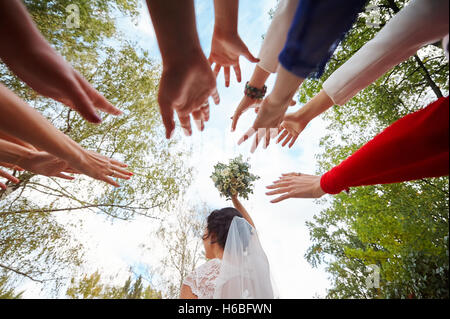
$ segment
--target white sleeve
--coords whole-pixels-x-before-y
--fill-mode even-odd
[[[378,34],[372,40],[368,42],[356,53],[328,78],[323,85],[323,89],[336,105],[343,105],[359,92],[368,86],[394,66],[406,60],[417,52],[423,46],[440,40],[448,34],[449,26],[449,0],[413,0],[390,20]]]
[[[276,10],[273,18],[266,35],[259,53],[259,57],[260,61],[257,65],[266,71],[272,73],[276,72],[278,65],[278,57],[285,44],[287,37],[287,35],[297,8],[299,0],[281,0]]]

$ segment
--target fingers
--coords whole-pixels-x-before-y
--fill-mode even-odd
[[[250,62],[256,63],[260,61],[261,60],[257,58],[252,55],[250,51],[249,51],[247,47],[246,50],[243,54]]]
[[[178,114],[178,119],[179,117],[180,124],[183,129],[185,135],[187,136],[191,136],[192,134],[192,130],[190,120],[190,115],[185,116]]]
[[[112,165],[111,170],[112,171],[114,172],[116,177],[127,179],[131,176],[134,174],[132,173],[127,170],[126,170],[121,167],[114,165]]]
[[[214,68],[213,72],[216,78],[217,78],[218,75],[220,71],[221,67],[221,65],[216,63],[215,67]]]
[[[107,176],[102,176],[98,178],[98,179],[103,181],[111,185],[116,187],[120,187],[120,185],[115,181],[111,178]]]
[[[108,158],[108,160],[109,160],[111,164],[121,167],[128,167],[128,165],[119,161],[115,160],[111,158]]]
[[[298,135],[294,137],[293,138],[290,144],[289,143],[289,148],[293,148],[292,147],[295,143],[298,138],[299,135]]]
[[[269,147],[271,136],[271,129],[266,129],[265,136],[265,140],[263,146],[264,149],[267,149],[268,145]]]
[[[240,65],[238,64],[234,65],[233,66],[233,67],[236,77],[237,82],[240,83],[241,81],[241,72]]]
[[[0,166],[1,166],[12,169],[18,171],[24,171],[24,169],[16,165],[8,163],[2,162],[0,162]]]
[[[131,175],[122,173],[121,172],[112,168],[110,171],[109,176],[122,179],[129,180]]]
[[[293,173],[287,173],[281,174],[282,177],[280,178],[292,177],[296,176],[300,176],[303,174],[301,173],[291,172]]]
[[[251,153],[254,153],[258,146],[261,141],[265,140],[264,143],[263,147],[266,149],[269,143],[268,140],[270,141],[270,132],[268,129],[264,128],[259,128],[257,131],[257,135],[256,135],[251,149]]]
[[[208,103],[207,107],[203,107],[201,110],[201,113],[203,121],[205,122],[209,121],[210,115],[210,110],[209,105]]]
[[[18,178],[17,178],[2,170],[0,170],[0,177],[6,178],[8,180],[16,184],[21,182],[20,181]]]
[[[293,139],[293,135],[292,134],[288,134],[288,135],[284,141],[283,140],[282,147],[285,147],[287,143]]]
[[[114,106],[102,95],[95,89],[92,86],[86,79],[76,72],[76,78],[91,100],[97,108],[109,114],[116,115],[121,115],[122,113],[119,109]]]
[[[291,101],[289,105],[292,106],[296,105],[296,101],[292,100]]]
[[[256,131],[253,127],[251,128],[242,136],[238,142],[238,145],[242,144],[244,142],[254,135],[256,132]]]
[[[102,121],[98,114],[96,113],[96,109],[94,105],[89,97],[78,82],[73,83],[70,89],[71,94],[70,99],[73,104],[73,106],[78,113],[85,119],[89,122],[96,124],[98,124]]]
[[[212,97],[215,104],[218,105],[220,102],[220,97],[218,93],[217,88],[214,88],[211,94],[211,98]]]
[[[71,176],[63,174],[64,173],[57,173],[59,174],[55,174],[54,176],[60,178],[68,180],[74,180],[75,178]]]
[[[224,67],[224,71],[225,85],[227,87],[229,87],[230,81],[230,67]]]
[[[265,194],[270,196],[273,195],[283,194],[289,192],[289,189],[285,188],[281,188],[277,189],[273,191],[268,192]]]
[[[204,130],[204,126],[203,115],[202,109],[195,111],[192,114],[194,121],[199,131],[203,131]]]
[[[267,186],[265,187],[268,189],[274,189],[290,187],[291,186],[291,182],[289,181],[277,181],[272,184],[273,185]]]
[[[246,110],[247,106],[244,102],[244,99],[238,106],[232,118],[232,124],[231,131],[234,132],[236,128],[237,124],[238,121],[240,117],[244,112]]]
[[[70,167],[67,168],[62,171],[66,173],[77,174],[81,174],[81,172],[77,170]]]
[[[281,196],[271,201],[271,203],[277,203],[283,201],[292,197],[293,196],[289,193],[286,194]]]
[[[277,144],[279,143],[289,134],[287,130],[285,129],[284,129],[278,138],[277,143]]]
[[[174,113],[172,107],[170,106],[163,107],[161,103],[159,103],[160,107],[160,111],[162,118],[163,123],[165,127],[166,133],[166,139],[170,139],[173,134],[175,127],[174,117]]]
[[[270,142],[270,140],[278,135],[279,130],[275,128],[259,128],[257,132],[257,135],[252,146],[251,153],[253,153],[256,149],[261,141],[263,141],[263,148],[265,149],[269,146]]]
[[[254,153],[258,146],[259,142],[259,134],[257,133],[253,141],[253,142],[250,152],[253,153]]]
[[[232,118],[232,126],[231,131],[234,132],[236,128],[237,124],[238,121],[242,113],[240,110],[236,110]]]

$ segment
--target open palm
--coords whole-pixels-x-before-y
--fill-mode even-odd
[[[230,66],[234,69],[237,81],[241,83],[241,71],[239,63],[239,58],[242,54],[251,62],[257,63],[259,60],[252,55],[245,44],[237,34],[229,34],[215,30],[213,36],[210,55],[208,59],[211,65],[215,63],[214,71],[216,78],[222,67],[224,68],[225,86],[228,87],[230,82]]]
[[[284,119],[280,126],[281,131],[277,141],[279,144],[282,140],[282,147],[286,146],[289,142],[289,148],[291,148],[294,144],[303,130],[304,130],[308,123],[308,121],[302,119],[297,116],[293,113],[294,114],[287,114]]]

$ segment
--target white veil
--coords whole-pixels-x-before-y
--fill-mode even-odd
[[[278,298],[273,282],[267,257],[262,248],[256,231],[245,219],[235,216],[232,221],[228,234],[226,242],[219,275],[217,279],[213,299],[269,299]]]

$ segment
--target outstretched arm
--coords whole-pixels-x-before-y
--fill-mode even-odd
[[[297,173],[286,174],[267,188],[272,190],[266,195],[282,195],[271,202],[275,203],[290,198],[318,198],[325,194],[337,194],[351,187],[367,185],[396,183],[423,178],[445,176],[449,174],[449,97],[439,99],[425,108],[402,118],[392,124],[340,164],[321,176],[315,176]]]
[[[307,103],[295,113],[287,114],[285,116],[282,123],[281,122],[280,133],[277,143],[279,143],[283,140],[282,146],[283,147],[289,143],[289,149],[293,146],[301,132],[302,132],[310,121],[333,106],[334,103],[324,90],[321,90],[319,94],[318,94]]]
[[[278,63],[278,56],[283,47],[290,26],[298,4],[298,0],[281,0],[279,3],[268,30],[266,34],[258,56],[260,60],[256,66],[248,84],[252,87],[262,90],[268,77],[277,71]],[[244,95],[233,116],[232,131],[236,129],[237,122],[240,116],[249,108],[256,104],[260,104],[263,100],[253,99]]]
[[[262,103],[257,117],[251,129],[248,130],[238,143],[239,144],[256,134],[252,148],[252,153],[256,148],[263,139],[265,148],[274,136],[273,132],[277,132],[292,98],[305,78],[312,75],[319,77],[323,72],[326,64],[343,35],[350,29],[359,12],[361,11],[367,0],[349,0],[344,2],[333,0],[318,1],[308,0],[301,0],[298,6],[283,49],[279,56],[278,74],[273,90]],[[325,25],[323,21],[328,21]]]
[[[176,111],[181,125],[186,135],[192,135],[190,114],[197,121],[197,125],[202,131],[205,123],[209,118],[209,107],[207,103],[209,96],[213,97],[215,103],[219,104],[219,98],[216,88],[215,77],[201,48],[196,28],[194,4],[193,0],[146,0],[155,31],[162,58],[163,68],[158,95],[158,101],[163,122],[166,129],[166,138],[170,138],[175,130],[174,111]]]
[[[254,152],[262,140],[266,148],[269,143],[270,139],[275,136],[272,136],[273,132],[279,133],[277,132],[282,122],[287,109],[291,103],[293,97],[304,79],[299,77],[285,69],[282,65],[279,65],[277,74],[277,78],[273,89],[269,96],[264,99],[262,103],[256,119],[252,126],[241,138],[238,142],[239,145],[251,137],[256,133],[251,151]]]
[[[241,82],[241,72],[239,62],[239,57],[242,55],[247,58],[251,62],[258,62],[259,60],[252,55],[245,44],[240,37],[238,33],[238,12],[239,0],[214,0],[215,22],[211,46],[211,51],[209,61],[211,64],[215,63],[214,72],[217,76],[221,68],[224,67],[225,85],[228,88],[230,81],[230,67],[233,67],[238,82]]]
[[[65,161],[59,159],[52,155],[45,152],[34,151],[26,148],[20,145],[16,144],[0,139],[0,162],[8,163],[22,168],[37,174],[48,176],[53,176],[71,180],[75,178],[61,173],[70,169],[68,165]]]
[[[323,85],[323,90],[296,113],[286,115],[282,125],[283,131],[280,136],[278,142],[284,139],[283,146],[290,142],[289,147],[293,145],[298,136],[309,121],[335,104],[344,105],[359,92],[368,86],[394,66],[404,61],[414,54],[424,45],[435,42],[447,34],[449,25],[448,12],[449,2],[444,0],[434,0],[432,1],[413,1],[392,18],[374,38],[367,43],[328,78]]]
[[[84,150],[82,147],[56,128],[38,112],[28,105],[12,92],[4,86],[0,84],[0,124],[0,130],[9,135],[15,137],[55,156],[60,159],[67,162],[71,168],[89,176],[106,182],[116,187],[120,185],[108,176],[113,176],[128,179],[132,174],[125,170],[126,165],[105,157],[96,153]]]
[[[249,214],[245,208],[239,200],[237,195],[236,195],[232,197],[232,201],[234,206],[243,216],[246,221],[255,228],[256,228]]]
[[[115,115],[120,115],[121,111],[110,103],[98,92],[54,50],[40,33],[23,4],[21,0],[12,0],[10,1],[0,1],[0,36],[2,43],[0,47],[0,59],[21,79],[37,92],[43,95],[54,99],[65,104],[79,113],[88,121],[94,123],[99,123],[102,119],[96,114],[96,109]]]

